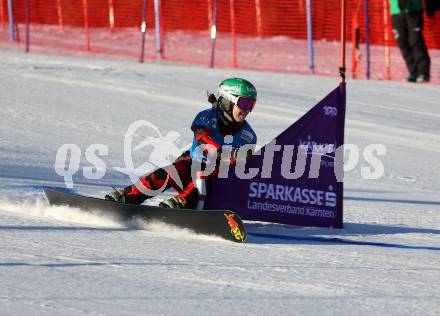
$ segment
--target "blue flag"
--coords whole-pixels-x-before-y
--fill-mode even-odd
[[[335,89],[297,121],[278,136],[274,140],[263,147],[246,163],[231,169],[227,177],[219,177],[212,180],[210,194],[204,209],[229,209],[239,214],[243,219],[250,220],[285,223],[295,225],[308,226],[331,227],[341,228],[343,224],[343,203],[342,158],[336,159],[337,148],[344,144],[345,106],[346,99],[345,82]]]

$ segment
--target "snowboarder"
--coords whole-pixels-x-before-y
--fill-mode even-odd
[[[257,97],[257,92],[253,84],[242,78],[229,78],[220,83],[217,94],[208,93],[208,101],[212,104],[211,108],[198,113],[191,125],[194,136],[191,148],[178,157],[173,164],[159,169],[139,179],[142,185],[149,190],[158,190],[165,185],[165,189],[172,187],[177,190],[178,194],[161,202],[159,206],[167,208],[202,208],[206,192],[205,178],[201,172],[201,178],[193,179],[191,168],[193,161],[205,165],[208,158],[208,152],[197,150],[198,146],[209,145],[216,150],[216,156],[215,171],[211,177],[218,173],[218,168],[222,154],[222,147],[225,143],[232,147],[231,154],[228,158],[228,164],[232,165],[236,163],[238,149],[244,145],[255,145],[257,140],[256,134],[246,120],[247,115],[251,112],[255,105]],[[105,199],[128,204],[140,204],[155,195],[149,196],[140,191],[137,186],[133,184],[122,189],[117,189],[105,196]],[[174,179],[176,170],[184,188],[179,187]],[[253,154],[251,149],[247,153],[247,159]]]

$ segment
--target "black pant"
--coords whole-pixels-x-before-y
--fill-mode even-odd
[[[419,74],[426,75],[429,79],[430,73],[430,60],[423,36],[423,10],[418,10],[405,14],[400,14],[392,15],[392,27],[395,38],[404,59],[410,75],[415,76]]]
[[[176,160],[172,165],[157,169],[146,176],[142,176],[139,180],[144,187],[158,194],[164,191],[159,189],[165,186],[165,190],[169,188],[174,187],[179,193],[178,195],[185,200],[187,204],[187,208],[196,208],[198,200],[198,192],[192,179],[191,170],[192,161],[188,150],[179,157]],[[146,195],[134,184],[124,188],[125,193],[128,203],[133,204],[141,204],[147,199],[152,197],[155,195]],[[180,188],[172,176],[176,172],[184,188]]]

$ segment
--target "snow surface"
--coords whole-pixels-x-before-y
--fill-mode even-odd
[[[74,189],[83,193],[101,197],[114,186],[127,185],[130,179],[113,168],[124,166],[123,152],[124,134],[134,120],[145,119],[155,124],[163,135],[173,130],[180,134],[179,144],[188,144],[191,140],[190,123],[197,112],[207,107],[205,90],[214,91],[219,81],[230,76],[242,76],[252,80],[260,91],[258,105],[249,118],[263,145],[281,132],[338,85],[338,80],[333,78],[225,70],[212,70],[191,66],[147,63],[143,65],[125,60],[26,54],[12,50],[0,50],[0,315],[222,315],[438,315],[440,308],[440,161],[440,87],[432,85],[421,85],[383,81],[348,81],[346,141],[363,149],[367,144],[378,143],[386,145],[387,156],[381,158],[386,171],[379,180],[366,180],[361,177],[360,167],[369,165],[363,160],[352,172],[346,172],[344,210],[345,229],[309,228],[266,223],[247,222],[249,237],[246,244],[237,244],[212,237],[197,235],[160,224],[124,223],[63,207],[49,207],[42,193],[41,186],[64,186],[64,181],[53,169],[58,148],[65,143],[77,144],[82,150],[81,167],[74,179]],[[90,144],[105,144],[109,147],[106,176],[100,180],[87,180],[82,174],[83,167],[90,166],[83,153]],[[145,161],[145,152],[134,158],[141,162]]]

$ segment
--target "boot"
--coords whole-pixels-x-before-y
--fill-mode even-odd
[[[425,74],[419,74],[416,79],[416,82],[419,83],[428,83],[430,80],[430,76]]]
[[[182,198],[178,196],[174,196],[174,197],[169,198],[159,203],[159,207],[166,208],[173,208],[182,209],[186,208],[186,201]]]
[[[417,74],[409,74],[404,80],[404,81],[409,82],[416,82],[417,78],[418,78]]]
[[[106,195],[105,196],[105,200],[114,201],[112,202],[117,202],[125,204],[127,203],[124,189],[117,189],[112,192]]]

